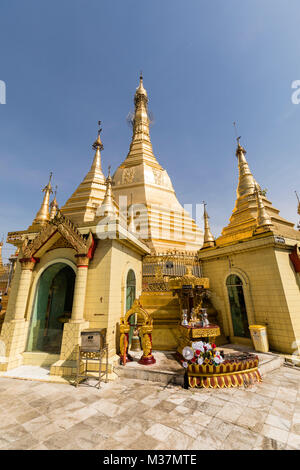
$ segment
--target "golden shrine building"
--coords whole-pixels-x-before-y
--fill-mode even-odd
[[[252,345],[248,325],[261,324],[266,326],[271,351],[299,356],[300,338],[300,233],[293,224],[281,217],[253,176],[246,159],[246,151],[238,140],[236,154],[239,174],[236,203],[228,224],[216,240],[211,233],[208,215],[204,204],[204,230],[200,229],[178,200],[167,172],[159,163],[153,152],[149,131],[148,98],[141,76],[134,98],[135,107],[132,138],[128,154],[113,175],[104,176],[101,163],[102,144],[99,131],[93,147],[94,157],[89,171],[63,207],[59,208],[51,184],[51,178],[43,190],[44,194],[42,204],[30,226],[25,230],[8,233],[7,241],[18,249],[18,258],[10,287],[9,299],[0,337],[0,371],[5,371],[24,365],[48,365],[53,376],[70,376],[74,373],[80,336],[83,330],[105,328],[109,359],[109,372],[113,378],[113,369],[120,359],[120,337],[126,312],[135,306],[148,314],[153,323],[152,346],[154,350],[175,351],[180,341],[181,303],[169,288],[170,279],[197,279],[209,288],[208,313],[220,325],[222,333],[219,342]]]

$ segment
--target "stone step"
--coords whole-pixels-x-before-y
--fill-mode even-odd
[[[166,370],[170,363],[168,358],[168,364],[166,364],[163,357],[164,355],[163,351],[156,352],[154,350],[153,354],[157,359],[158,364],[151,366],[142,366],[136,362],[132,363],[127,363],[126,366],[121,365],[117,365],[114,367],[114,371],[118,376],[133,379],[138,379],[162,383],[166,385],[171,384],[183,385],[184,381],[184,370],[174,358],[173,362],[173,370]],[[262,376],[262,377],[267,374],[276,369],[279,369],[284,363],[284,358],[278,355],[270,353],[258,353],[260,360],[259,370]]]
[[[259,365],[259,370],[262,376],[272,371],[281,367],[284,363],[284,358],[276,355],[270,355],[270,361],[266,360]]]
[[[177,373],[155,370],[147,369],[149,370],[142,369],[132,368],[121,366],[117,366],[114,370],[119,377],[123,377],[133,379],[139,379],[149,381],[162,383],[166,385],[171,384],[183,385],[184,381],[184,370],[181,374]]]

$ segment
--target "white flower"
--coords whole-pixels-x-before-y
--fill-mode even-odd
[[[204,358],[200,357],[198,359],[198,364],[201,365],[203,364],[203,359]]]
[[[224,360],[220,355],[221,354],[217,352],[214,358],[215,363],[218,364],[220,364],[225,361]]]
[[[199,342],[193,342],[192,344],[192,348],[195,350],[201,350],[199,351],[204,352],[204,343],[201,341],[197,341]]]
[[[188,367],[188,363],[186,362],[182,362],[183,367],[186,368]]]
[[[209,343],[205,343],[205,345],[207,349],[207,350],[211,350],[212,348],[211,344]]]
[[[194,356],[194,350],[188,346],[187,346],[183,348],[182,353],[183,357],[187,360],[191,360]]]

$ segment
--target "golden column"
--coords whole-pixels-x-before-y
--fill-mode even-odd
[[[89,258],[85,255],[76,255],[77,259],[77,271],[74,290],[74,296],[73,301],[72,314],[70,322],[73,323],[80,323],[84,321],[84,311],[85,299],[87,280],[88,267],[89,263]]]
[[[21,272],[15,304],[15,307],[11,315],[3,325],[0,340],[5,347],[4,355],[5,359],[0,362],[0,370],[3,371],[11,369],[20,366],[23,361],[22,353],[24,352],[29,322],[25,318],[27,304],[32,278],[32,271],[37,261],[35,258],[20,258],[21,268]]]
[[[37,260],[33,258],[20,258],[21,268],[21,273],[17,295],[16,299],[15,308],[14,314],[12,320],[24,320],[24,316],[25,316],[28,297],[32,276],[32,271],[34,267]]]

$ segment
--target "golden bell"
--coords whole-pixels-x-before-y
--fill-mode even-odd
[[[141,351],[140,340],[138,336],[133,336],[131,342],[131,351]]]

